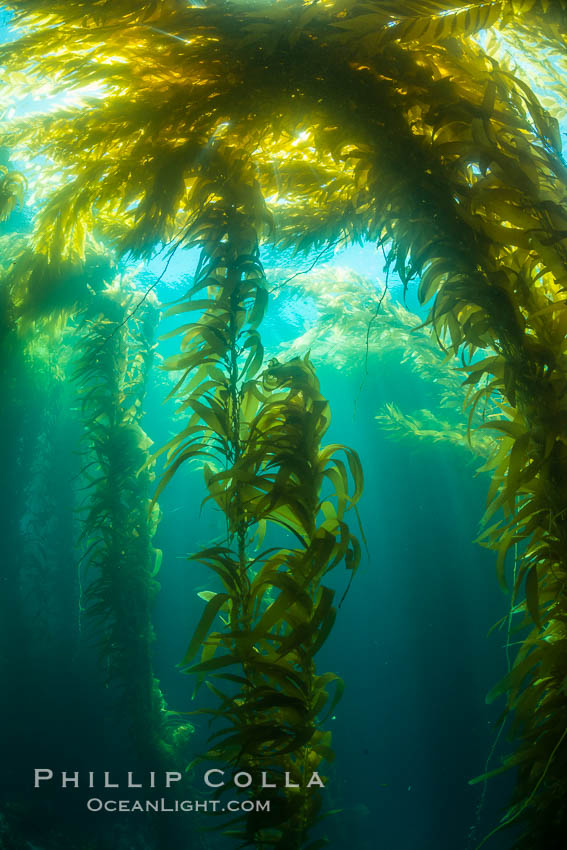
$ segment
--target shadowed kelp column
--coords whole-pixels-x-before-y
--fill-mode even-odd
[[[96,622],[96,630],[106,681],[117,686],[121,693],[120,704],[130,730],[136,754],[149,769],[156,769],[172,752],[166,744],[165,709],[162,696],[152,671],[151,652],[154,634],[151,622],[152,601],[158,587],[155,577],[162,555],[151,543],[159,507],[149,515],[149,488],[153,475],[148,461],[150,441],[139,424],[148,372],[152,357],[152,331],[158,316],[155,305],[147,301],[129,327],[123,322],[135,294],[116,288],[96,297],[84,315],[80,332],[81,340],[74,375],[78,388],[86,449],[82,472],[86,494],[82,507],[82,561],[83,589],[81,604],[87,617]]]

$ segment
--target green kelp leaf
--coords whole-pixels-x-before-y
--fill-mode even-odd
[[[335,681],[335,690],[331,701],[324,717],[320,721],[321,724],[325,723],[331,715],[343,696],[345,688],[345,684],[343,679],[335,674],[329,673],[321,677],[317,677],[316,684],[326,684],[331,681]],[[327,693],[325,686],[319,688],[323,693]]]
[[[195,371],[188,385],[184,387],[184,394],[189,397],[179,405],[177,412],[178,414],[185,410],[189,407],[190,398],[202,398],[205,394],[211,398],[210,391],[212,390],[216,392],[223,391],[224,385],[216,380],[208,379],[212,370],[209,368],[204,367]],[[187,372],[168,395],[167,399],[177,395],[182,383],[187,379],[188,375]]]
[[[281,645],[278,651],[278,659],[283,659],[291,653],[302,645],[308,646],[315,630],[314,626],[309,622],[303,622],[294,627],[289,636],[280,638]],[[302,649],[298,654],[301,658],[305,658],[305,653]]]
[[[219,700],[221,704],[219,708],[215,712],[220,716],[226,716],[230,717],[234,712],[234,709],[237,708],[237,697],[230,696],[226,694],[217,687],[209,680],[205,680],[205,685]],[[206,709],[205,712],[210,712],[210,709]]]
[[[192,448],[186,449],[178,454],[176,458],[166,469],[158,485],[150,506],[150,511],[159,498],[164,489],[180,466],[189,459],[194,459],[200,457],[215,458],[213,454],[202,447],[206,444],[198,442],[196,446]]]
[[[514,441],[511,451],[508,470],[506,480],[506,487],[508,494],[508,500],[513,510],[515,496],[523,476],[522,473],[527,464],[528,459],[528,455],[527,451],[530,443],[530,433],[524,433]]]
[[[187,312],[195,310],[204,311],[216,307],[216,301],[209,299],[197,299],[193,300],[187,299],[180,303],[167,308],[165,315],[169,317],[183,312]],[[161,337],[161,339],[165,339],[169,336],[166,334]]]
[[[331,518],[320,525],[310,545],[305,554],[306,571],[305,576],[309,581],[315,580],[338,565],[347,554],[351,537],[344,522],[339,522],[337,527],[334,520]],[[327,527],[330,522],[334,528],[331,532]],[[342,535],[338,538],[337,531]]]
[[[296,697],[272,690],[267,693],[263,693],[259,688],[257,693],[250,701],[250,708],[255,713],[259,713],[274,708],[285,710],[291,710],[296,716],[291,720],[297,722],[297,716],[304,720],[307,714],[307,706],[305,701]]]
[[[242,350],[250,349],[246,360],[240,372],[241,377],[247,380],[253,379],[259,370],[262,364],[264,356],[264,350],[259,333],[254,330],[248,333],[245,341],[242,346]]]
[[[194,634],[181,663],[181,667],[186,667],[203,643],[216,616],[223,606],[231,598],[225,593],[218,593],[209,600],[202,614]]]
[[[303,608],[308,616],[310,617],[313,605],[311,598],[308,594],[291,575],[283,572],[275,572],[263,579],[261,583],[255,587],[254,593],[258,591],[261,585],[265,582],[280,589],[281,593],[277,600],[267,609],[266,616],[266,622],[270,621],[273,622],[273,614],[269,614],[270,610],[275,606],[277,611],[286,609],[289,605],[291,600]],[[281,604],[277,604],[281,597]]]
[[[335,608],[331,608],[324,619],[316,640],[312,646],[311,649],[312,654],[315,655],[325,642],[331,630],[336,618],[337,612]]]
[[[297,751],[311,740],[315,732],[315,728],[310,726],[305,726],[305,727],[293,730],[293,736],[291,742],[284,747],[273,751],[273,755],[282,755],[288,753],[292,753]]]
[[[227,417],[227,412],[216,402],[212,398],[208,398],[206,403],[193,399],[189,400],[187,406],[191,408],[206,424],[215,434],[226,437],[229,427]]]
[[[433,14],[424,16],[405,18],[391,26],[384,28],[382,38],[389,40],[398,40],[404,43],[415,41],[421,44],[439,43],[452,37],[468,36],[493,26],[502,14],[502,4],[498,2],[490,2],[477,5],[469,5],[461,10],[444,9],[440,4],[439,9],[445,13],[437,15]],[[484,95],[483,110],[486,114],[490,114],[492,110],[487,104],[494,103],[494,93],[491,100],[488,92]]]
[[[497,768],[472,779],[468,781],[468,784],[472,786],[485,781],[491,778],[501,774],[511,769],[514,765],[510,763],[509,764],[505,764]]]
[[[233,674],[227,673],[219,673],[214,675],[218,678],[221,678],[234,683],[248,687],[250,684],[249,680],[244,677]]]
[[[514,541],[514,531],[509,531],[504,534],[498,547],[497,564],[497,577],[501,588],[506,592],[509,590],[506,579],[506,557],[508,552]]]
[[[324,471],[324,475],[330,480],[334,488],[337,499],[337,509],[335,512],[335,516],[343,517],[347,507],[347,501],[348,497],[347,490],[346,467],[338,461],[335,461],[334,465],[328,468]],[[328,518],[324,506],[330,503],[324,501],[321,507],[326,518]]]
[[[332,606],[332,602],[336,592],[330,588],[325,586],[321,586],[318,592],[319,600],[313,613],[311,622],[316,627],[325,620]]]
[[[285,742],[289,741],[290,735],[285,729],[274,723],[259,723],[251,727],[242,727],[239,731],[231,733],[216,742],[215,746],[224,749],[232,744],[239,744],[242,753],[255,753],[264,752],[267,744],[271,743],[276,749],[271,752],[289,752],[296,748],[294,739],[290,745],[286,746]],[[225,733],[229,730],[222,730],[222,732],[215,733],[215,737]]]
[[[210,601],[217,595],[217,591],[201,591],[197,592],[197,596],[204,601],[208,603]]]
[[[524,429],[520,423],[509,420],[501,419],[488,420],[475,427],[478,429],[494,429],[502,432],[513,439],[518,439],[524,435]]]
[[[223,656],[215,657],[187,668],[184,672],[191,673],[195,673],[206,672],[235,664],[240,664],[241,660],[239,656],[233,655],[225,655]]]
[[[268,302],[268,293],[262,281],[262,284],[256,286],[255,291],[254,305],[248,316],[248,321],[251,328],[256,328],[261,322],[265,314]]]
[[[307,695],[306,684],[303,680],[301,674],[285,664],[285,662],[280,662],[277,656],[272,656],[272,660],[264,660],[263,656],[254,657],[254,665],[257,670],[268,678],[276,681],[285,692],[293,696],[299,693],[302,697]]]
[[[196,368],[207,364],[215,368],[220,361],[220,358],[211,356],[211,354],[203,350],[189,351],[185,351],[181,353],[167,358],[164,363],[164,368],[171,371],[187,370],[189,372]]]
[[[540,626],[539,598],[538,579],[537,566],[535,563],[527,573],[525,587],[527,608],[531,617],[536,624],[536,625]]]
[[[276,600],[269,605],[260,621],[254,628],[252,635],[254,642],[261,637],[268,636],[273,627],[283,622],[288,609],[296,605],[305,618],[310,616],[312,603],[308,594],[287,575],[276,573],[269,585],[281,588],[280,592]]]
[[[155,548],[154,550],[155,557],[154,561],[154,565],[151,572],[152,577],[156,576],[159,571],[161,567],[163,556],[163,550]]]
[[[234,570],[238,567],[238,562],[232,550],[225,546],[213,546],[200,550],[199,552],[192,554],[187,557],[188,560],[196,560],[208,565],[208,561],[219,562],[226,566],[230,570]]]
[[[519,663],[516,664],[491,690],[485,698],[487,704],[492,703],[495,699],[509,691],[516,691],[520,688],[525,677],[536,665],[540,663],[539,659],[532,654],[530,654]]]
[[[221,633],[212,633],[207,638],[202,648],[200,660],[201,664],[207,662],[214,658],[217,650],[223,643],[223,637]],[[198,673],[193,692],[193,698],[206,678],[205,673]]]
[[[325,519],[325,523],[319,527],[324,528],[332,534],[337,527],[339,523],[337,515],[337,510],[331,502],[326,500],[320,504],[320,509]]]

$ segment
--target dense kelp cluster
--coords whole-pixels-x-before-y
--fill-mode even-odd
[[[565,832],[567,698],[564,687],[567,652],[565,585],[567,570],[566,336],[567,178],[557,120],[545,110],[526,82],[482,47],[481,33],[488,28],[519,44],[542,37],[559,53],[565,49],[566,8],[563,2],[440,3],[210,3],[197,7],[178,2],[49,2],[45,0],[6,1],[21,29],[17,43],[0,49],[7,89],[22,94],[40,85],[56,91],[96,92],[79,105],[21,121],[3,131],[2,143],[48,160],[35,190],[41,201],[33,237],[34,253],[16,269],[29,291],[58,275],[40,275],[40,268],[59,271],[82,256],[96,234],[119,252],[148,256],[160,241],[171,248],[199,244],[204,258],[197,277],[212,274],[221,305],[201,304],[205,318],[187,330],[177,367],[197,371],[193,391],[208,380],[209,403],[186,397],[191,429],[173,447],[168,475],[187,457],[221,451],[229,471],[208,472],[208,486],[227,514],[229,537],[238,543],[228,573],[240,575],[249,525],[243,498],[266,520],[279,505],[267,493],[264,448],[248,460],[262,487],[241,479],[245,453],[236,429],[244,396],[230,377],[217,375],[217,359],[226,357],[226,321],[235,333],[247,313],[216,275],[247,281],[259,278],[256,242],[266,239],[301,250],[369,238],[384,247],[388,264],[408,287],[415,279],[422,302],[434,299],[429,322],[441,346],[462,357],[472,421],[480,406],[490,405],[484,427],[494,429],[499,446],[488,467],[494,472],[485,522],[487,543],[496,550],[502,583],[507,551],[518,548],[513,595],[514,615],[527,636],[502,687],[514,716],[517,751],[509,761],[518,767],[517,795],[503,823],[525,822],[515,848],[561,847]],[[209,600],[208,615],[226,605],[231,631],[214,639],[242,663],[249,648],[246,583]],[[313,390],[297,392],[292,381],[312,375],[307,362],[286,377],[275,364],[249,402],[270,408],[270,380],[284,397],[273,402],[282,415],[301,400],[303,417],[318,399]],[[223,710],[246,729],[245,695],[223,697]],[[251,381],[261,359],[259,337],[251,330],[244,341]],[[311,618],[322,601],[312,597],[299,607]],[[231,258],[218,259],[236,240],[248,243]],[[198,372],[207,346],[211,378]],[[278,644],[284,636],[268,630],[261,640]],[[245,675],[242,688],[257,689],[261,681]],[[244,236],[228,236],[235,215]]]
[[[86,446],[82,473],[85,479],[81,540],[82,546],[81,571],[86,580],[80,606],[86,615],[97,620],[101,654],[107,682],[117,682],[122,693],[122,708],[130,726],[138,755],[147,765],[163,761],[166,735],[163,699],[152,673],[151,650],[153,631],[151,620],[152,601],[158,586],[154,578],[159,568],[162,553],[151,546],[158,510],[157,504],[151,516],[148,512],[151,469],[147,463],[150,441],[139,424],[153,345],[152,332],[157,318],[155,306],[148,301],[129,328],[121,324],[132,297],[119,288],[98,297],[82,319],[80,353],[72,372],[77,385]]]

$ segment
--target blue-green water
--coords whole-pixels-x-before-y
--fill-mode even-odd
[[[328,723],[337,759],[328,768],[325,808],[342,810],[322,825],[336,850],[467,848],[470,832],[479,840],[497,821],[508,798],[511,778],[491,780],[482,810],[477,812],[482,786],[469,787],[468,780],[482,773],[496,733],[499,706],[486,706],[484,696],[506,670],[503,632],[486,633],[506,612],[507,602],[495,580],[494,555],[474,543],[487,494],[487,476],[474,474],[481,462],[461,447],[405,439],[382,431],[374,417],[383,403],[394,403],[407,412],[439,409],[439,390],[410,370],[395,353],[380,357],[360,351],[346,369],[325,362],[317,368],[322,390],[332,406],[332,422],[325,441],[346,443],[359,452],[366,481],[359,517],[368,543],[358,572],[339,611],[332,633],[317,657],[319,670],[333,670],[345,679],[345,694]],[[38,800],[30,786],[32,768],[58,766],[63,770],[127,769],[126,728],[103,684],[86,621],[77,633],[80,601],[72,587],[76,569],[77,497],[72,492],[78,471],[80,434],[62,388],[47,450],[31,431],[16,438],[37,448],[24,459],[39,480],[43,463],[47,477],[46,512],[35,531],[51,549],[38,574],[28,573],[26,595],[38,593],[43,580],[47,606],[50,593],[58,593],[55,616],[64,616],[43,646],[32,622],[21,624],[28,641],[6,701],[11,702],[4,794],[18,809]],[[225,533],[220,515],[210,504],[200,507],[206,492],[199,469],[182,468],[160,498],[162,517],[154,543],[164,552],[153,616],[155,626],[154,667],[169,708],[183,713],[211,704],[205,688],[192,700],[193,681],[177,669],[203,606],[196,592],[216,588],[206,568],[186,559],[189,554]],[[178,428],[161,371],[153,368],[142,426],[158,448]],[[312,313],[294,309],[294,301],[286,293],[269,307],[264,344],[270,349],[299,332]],[[69,830],[70,810],[81,828],[99,830],[101,823],[86,818],[70,792],[49,801],[49,832]],[[29,528],[29,514],[37,513],[37,494],[16,517],[10,486],[4,489],[4,517],[12,515],[12,548],[5,551],[6,562],[16,557]],[[195,754],[204,749],[209,727],[196,715],[192,743]],[[353,254],[353,265],[373,276],[371,248]],[[339,568],[329,578],[339,600],[347,586],[347,572]],[[171,300],[177,293],[174,269],[158,289],[158,295]],[[116,845],[121,826],[134,816],[106,815]],[[230,840],[212,834],[194,846],[230,848]],[[54,538],[53,524],[71,522],[67,539]],[[158,344],[160,356],[175,350],[175,339]],[[496,767],[506,744],[497,746],[491,766]],[[178,262],[187,271],[194,259],[189,255]],[[176,321],[165,318],[159,330],[167,331]],[[82,571],[83,593],[93,577]],[[402,289],[392,286],[393,299],[403,299]],[[43,847],[40,828],[33,845]],[[342,267],[348,264],[348,253],[339,258]],[[18,420],[31,429],[33,420]]]

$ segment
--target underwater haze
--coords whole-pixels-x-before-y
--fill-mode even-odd
[[[366,541],[359,570],[340,608],[332,633],[317,657],[321,670],[331,669],[345,679],[346,690],[328,722],[336,757],[328,771],[325,808],[340,810],[329,827],[335,848],[466,848],[470,833],[480,836],[498,816],[509,790],[509,778],[494,783],[480,812],[480,786],[469,787],[468,780],[482,773],[497,732],[498,709],[485,705],[484,696],[505,672],[504,636],[487,632],[505,611],[490,553],[474,542],[486,496],[486,475],[474,476],[479,463],[463,445],[408,436],[401,440],[381,426],[376,417],[386,404],[441,420],[456,414],[442,406],[442,392],[421,376],[398,342],[386,354],[364,346],[364,330],[373,313],[363,304],[359,325],[345,335],[337,366],[325,351],[317,363],[317,346],[311,347],[323,393],[333,413],[327,441],[345,441],[360,454],[366,485],[358,510]],[[81,563],[80,523],[85,500],[76,486],[84,452],[78,416],[81,384],[56,381],[56,395],[25,370],[18,382],[19,408],[3,420],[5,486],[3,508],[6,562],[23,571],[21,620],[10,631],[3,620],[3,637],[10,645],[11,675],[4,746],[3,796],[22,836],[28,836],[28,806],[33,812],[36,846],[51,846],[57,835],[71,846],[85,830],[104,846],[118,846],[115,833],[139,825],[134,815],[108,816],[101,824],[82,812],[71,790],[50,800],[49,821],[30,788],[34,767],[72,771],[113,769],[124,776],[132,758],[123,740],[129,720],[117,710],[97,660],[96,636],[84,616],[84,596],[95,577]],[[222,515],[203,502],[202,472],[189,468],[178,475],[160,498],[161,520],[153,542],[163,554],[154,609],[154,669],[169,708],[182,712],[198,710],[208,703],[202,691],[192,700],[193,683],[176,669],[204,603],[196,594],[214,585],[205,567],[186,559],[197,549],[226,535]],[[316,301],[297,310],[297,296],[284,290],[266,317],[265,345],[278,353],[320,319]],[[164,402],[167,388],[155,362],[167,354],[167,341],[155,348],[141,420],[146,434],[159,447],[171,436],[171,412]],[[348,252],[309,275],[325,274],[335,281],[338,299],[349,259]],[[196,754],[206,746],[208,726],[196,716],[190,744]],[[368,287],[381,294],[376,265],[369,252],[365,270]],[[380,310],[404,309],[401,288],[393,288]],[[74,358],[81,338],[75,330],[66,341],[65,357]],[[338,573],[331,582],[339,600],[347,587],[348,575]],[[176,295],[174,282],[167,281],[155,290],[168,301]],[[232,842],[199,837],[197,846],[230,847]],[[291,274],[306,267],[303,260],[290,267]],[[496,766],[504,742],[492,755]],[[173,323],[164,319],[158,333]]]

